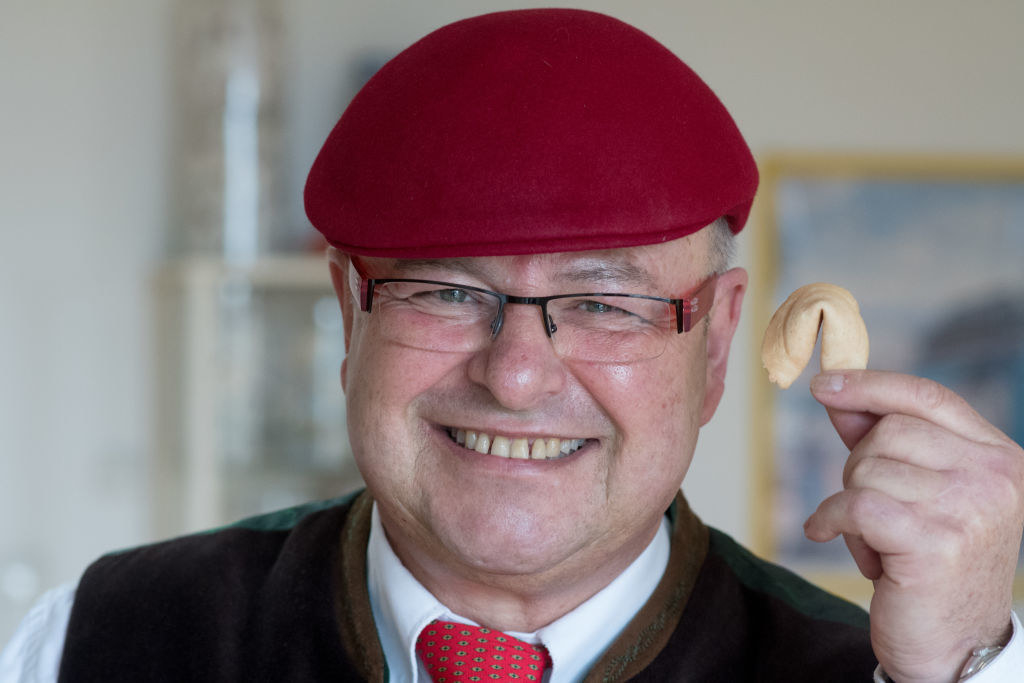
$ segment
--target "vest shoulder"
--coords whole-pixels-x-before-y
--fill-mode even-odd
[[[797,683],[826,681],[838,683],[870,681],[876,661],[871,649],[866,613],[856,606],[826,592],[788,570],[754,555],[721,531],[709,528],[708,550],[683,615],[667,646],[637,681],[687,680],[714,681],[786,681]]]
[[[106,555],[94,562],[84,573],[75,594],[61,666],[63,674],[77,681],[137,680],[158,681],[204,680],[335,680],[349,665],[338,639],[333,585],[338,570],[344,528],[350,516],[354,495],[245,519],[232,525]],[[309,669],[323,666],[332,672],[330,676],[313,675]]]
[[[339,497],[317,501],[312,501],[286,508],[245,518],[236,522],[201,533],[209,534],[228,529],[245,529],[257,531],[285,531],[290,530],[309,515],[325,510],[338,509],[347,509],[363,491],[360,489]]]
[[[306,557],[313,553],[332,554],[338,541],[337,533],[346,518],[355,494],[329,500],[313,502],[249,518],[224,526],[142,546],[112,552],[96,560],[84,573],[77,592],[77,603],[85,593],[104,595],[109,599],[128,599],[133,591],[144,591],[154,599],[161,590],[172,594],[177,590],[188,591],[204,585],[252,581],[288,561],[289,556],[299,553]]]
[[[868,615],[862,608],[811,583],[790,570],[757,556],[723,532],[711,528],[709,542],[709,553],[721,559],[745,588],[750,591],[761,594],[778,601],[807,618],[840,624],[866,630],[868,626]]]

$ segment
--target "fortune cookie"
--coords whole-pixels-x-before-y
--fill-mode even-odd
[[[848,290],[830,283],[816,283],[801,287],[790,295],[774,314],[767,327],[762,346],[762,361],[771,381],[787,389],[804,369],[811,357],[819,329],[821,329],[821,367],[823,371],[843,369],[862,369],[867,366],[869,342],[865,325],[860,315],[858,303]]]

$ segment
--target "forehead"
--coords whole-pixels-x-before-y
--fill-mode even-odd
[[[599,250],[504,256],[416,259],[360,258],[375,276],[420,277],[428,274],[437,279],[448,273],[454,279],[473,278],[496,285],[539,283],[607,283],[625,287],[650,288],[679,286],[705,274],[707,267],[707,238],[704,230],[689,236],[661,244]]]

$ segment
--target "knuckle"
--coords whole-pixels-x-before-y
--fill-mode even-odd
[[[1023,494],[1021,480],[1005,476],[994,477],[994,482],[989,488],[988,494],[992,496],[1001,509],[1021,510]]]
[[[882,417],[873,430],[874,434],[872,435],[876,443],[891,443],[899,439],[905,434],[909,432],[917,423],[915,419],[907,415],[900,413],[891,413]]]
[[[1024,456],[1024,452],[1019,453],[1003,448],[990,448],[983,449],[974,460],[982,479],[978,487],[979,493],[988,504],[1004,511],[1011,510],[1024,511]],[[986,452],[990,457],[985,457]]]
[[[989,505],[994,507],[1004,514],[1009,510],[1017,511],[1019,515],[1024,513],[1024,476],[1018,467],[1011,471],[1001,472],[989,478],[982,494]]]
[[[969,473],[962,470],[956,478],[955,485],[960,485],[967,494],[957,496],[955,505],[950,505],[947,512],[951,522],[955,520],[960,532],[980,543],[990,545],[1010,539],[1019,539],[1024,519],[1024,485],[1019,478],[989,466]]]
[[[938,410],[948,400],[949,392],[944,386],[932,380],[926,379],[922,379],[914,385],[913,397],[914,403],[919,407],[928,412]]]
[[[1009,448],[1002,460],[1007,478],[1011,480],[1016,486],[1018,490],[1024,489],[1024,449],[1014,444],[1012,449]]]
[[[848,515],[860,525],[868,523],[878,515],[879,507],[878,500],[871,490],[867,489],[863,489],[852,492],[848,504]]]
[[[851,459],[847,465],[844,472],[844,482],[848,488],[865,488],[880,475],[883,465],[878,458],[870,457],[855,459]]]

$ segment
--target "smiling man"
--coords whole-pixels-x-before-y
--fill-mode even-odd
[[[441,260],[419,265],[391,259],[347,259],[334,251],[331,266],[350,328],[344,376],[353,446],[368,486],[374,492],[384,529],[402,562],[448,607],[493,626],[529,632],[549,623],[611,582],[650,544],[684,477],[700,425],[709,418],[721,393],[725,357],[746,278],[738,269],[710,278],[706,233],[662,244],[601,251]],[[676,336],[675,306],[660,299],[622,296],[640,292],[691,293],[683,300],[708,302],[688,317],[689,333]],[[529,295],[556,292],[603,292],[534,302],[503,303],[486,289]],[[354,265],[376,274],[421,280],[383,283],[357,275]],[[720,314],[703,324],[717,288]],[[358,303],[352,293],[362,290],[364,302],[375,288],[373,305]]]
[[[699,520],[679,493],[700,433],[719,403],[748,276],[727,263],[732,240],[745,224],[758,181],[754,161],[734,122],[710,89],[681,61],[642,32],[607,16],[576,10],[527,10],[486,15],[443,27],[392,59],[358,94],[326,141],[306,182],[306,213],[329,242],[329,268],[344,317],[346,358],[341,370],[352,449],[368,487],[358,495],[104,558],[88,569],[77,587],[40,606],[5,659],[10,669],[41,651],[59,653],[61,680],[684,681],[977,681],[1020,681],[1024,646],[1011,610],[1011,588],[1024,518],[1024,452],[953,394],[926,380],[888,373],[848,371],[819,376],[811,386],[851,451],[842,491],[824,502],[807,523],[807,536],[823,542],[844,534],[856,562],[877,586],[870,616],[750,554]]]

